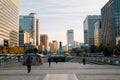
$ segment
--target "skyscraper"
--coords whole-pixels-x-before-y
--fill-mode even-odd
[[[53,45],[53,51],[56,52],[58,51],[58,41],[54,40],[52,41]]]
[[[49,45],[51,53],[57,53],[58,51],[58,41],[54,40],[51,42],[49,42]]]
[[[99,46],[102,42],[101,39],[102,41],[101,36],[102,36],[101,29],[101,21],[99,19],[98,22],[97,20],[95,24],[94,37],[94,44],[95,46]]]
[[[19,32],[19,0],[0,0],[0,38],[3,39],[3,44],[4,42],[3,46],[18,46]]]
[[[74,34],[73,29],[69,29],[71,30],[67,30],[67,40],[68,50],[71,50],[74,46]]]
[[[95,22],[101,19],[101,16],[99,15],[89,15],[89,17],[88,15],[84,21],[84,43],[88,45],[89,48],[91,45],[94,45],[94,33],[95,25],[93,24],[97,23]]]
[[[42,48],[42,50],[48,50],[49,46],[48,39],[48,35],[46,34],[41,34],[40,37],[40,41],[41,45],[40,45]]]
[[[120,0],[109,0],[104,6],[101,10],[101,14],[102,26],[102,40],[103,44],[106,44],[104,45],[111,43],[111,42],[115,44],[116,42],[116,38],[120,36]]]
[[[28,32],[32,35],[33,45],[38,46],[40,45],[40,29],[39,31],[40,27],[39,24],[39,20],[36,13],[30,13],[29,15],[25,16],[21,15],[20,18],[20,22],[19,20],[20,24],[19,22],[19,29],[20,27],[19,31],[20,31],[24,30]]]

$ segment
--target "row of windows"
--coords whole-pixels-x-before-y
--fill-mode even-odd
[[[0,34],[0,38],[1,37],[4,39],[9,40],[9,37],[2,34]]]
[[[0,37],[7,39],[9,39],[8,35],[2,34],[0,32]]]
[[[13,17],[16,16],[12,14],[11,16],[10,12],[8,13],[9,10],[2,9],[2,11],[0,15],[1,19],[5,19],[6,21],[7,22],[8,22],[14,25],[18,24],[17,22],[18,20],[17,21],[17,17]]]
[[[19,41],[17,39],[11,38],[10,37],[10,42],[18,43],[17,42]]]
[[[14,23],[17,23],[17,16],[16,19],[12,16],[10,16],[10,14],[5,12],[8,10],[4,11],[6,10],[2,10],[1,15],[0,17],[4,17],[6,20],[15,25]]]
[[[7,22],[7,24],[5,20],[3,21],[4,20],[0,20],[0,27],[3,28],[3,27],[8,29],[4,29],[10,31],[12,30],[17,31],[19,31],[15,28],[11,27],[12,25],[11,24]]]
[[[8,10],[10,15],[14,15],[18,14],[18,12],[17,8],[14,4],[14,2],[13,4],[11,0],[5,0],[1,2],[4,7],[5,5],[5,7],[7,10],[7,12]],[[16,17],[17,17],[17,16],[16,15]]]
[[[18,39],[18,37],[13,35],[10,35],[10,38],[17,39]]]
[[[0,32],[7,34],[9,34],[10,30],[5,28],[1,26],[0,27]]]
[[[5,3],[5,5],[1,7],[3,7],[2,11],[3,9],[3,15],[4,15],[8,18],[6,19],[10,19],[11,23],[17,23],[18,25],[18,19],[19,17],[17,9],[11,4],[10,6],[10,3]],[[11,3],[12,3],[12,2],[11,1]],[[7,15],[8,15],[8,16],[7,17]]]
[[[1,22],[0,23],[0,27],[1,29],[6,31],[9,32],[12,30],[8,28],[3,26]]]

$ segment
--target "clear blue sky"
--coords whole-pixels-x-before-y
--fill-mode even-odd
[[[83,35],[83,22],[87,15],[100,15],[100,9],[110,0],[20,0],[20,15],[27,15],[32,12],[33,12],[37,13],[39,18],[40,18],[40,33],[43,34],[48,34],[49,38],[49,41],[55,40],[62,41],[64,45],[65,43],[66,45],[66,36],[67,30],[72,29],[74,30],[74,40],[80,42],[84,42]]]

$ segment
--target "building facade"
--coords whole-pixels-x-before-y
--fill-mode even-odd
[[[70,49],[74,48],[74,33],[73,29],[69,29],[71,30],[67,30],[67,40],[68,50],[72,50]]]
[[[74,41],[74,48],[76,48],[80,47],[80,42]]]
[[[31,34],[24,30],[23,31],[19,31],[19,45],[20,47],[24,47],[26,43],[27,44],[32,44],[31,40],[32,36]]]
[[[58,49],[58,41],[54,40],[52,41],[53,45],[53,52],[57,53]]]
[[[101,36],[102,36],[101,27],[101,20],[97,20],[99,21],[96,21],[95,25],[94,36],[94,44],[95,46],[99,46],[102,42],[101,39],[102,41]]]
[[[116,37],[119,37],[120,35],[120,0],[109,0],[104,6],[101,10],[101,14],[102,26],[102,40],[103,44],[106,44],[104,45],[111,43],[117,44],[116,43]]]
[[[0,38],[4,39],[3,40],[3,43],[5,43],[1,46],[18,46],[19,44],[19,40],[18,42],[19,38],[19,0],[0,0]]]
[[[32,41],[33,45],[38,46],[40,45],[40,31],[39,20],[36,13],[30,13],[29,15],[25,16],[21,15],[20,17],[19,24],[19,31],[25,30],[25,31],[29,32],[32,36],[33,43]]]
[[[47,34],[41,34],[40,37],[40,49],[41,47],[40,51],[42,48],[42,51],[48,50],[49,47],[48,36]]]
[[[95,25],[94,25],[96,21],[97,21],[101,19],[101,16],[99,15],[88,15],[84,21],[83,25],[84,27],[84,40],[85,46],[86,44],[89,48],[91,45],[94,45],[94,33]]]

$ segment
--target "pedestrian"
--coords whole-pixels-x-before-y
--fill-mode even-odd
[[[27,57],[26,62],[28,73],[30,73],[31,69],[32,59],[29,55],[28,58]]]
[[[48,59],[49,67],[51,67],[51,63],[52,61],[50,57]]]
[[[55,61],[57,65],[58,62],[58,59],[56,57]]]
[[[41,56],[40,57],[40,65],[42,65],[43,64]]]
[[[18,60],[19,63],[20,61],[21,56],[17,56]]]
[[[86,62],[85,58],[82,59],[83,65],[87,64],[86,63]]]

